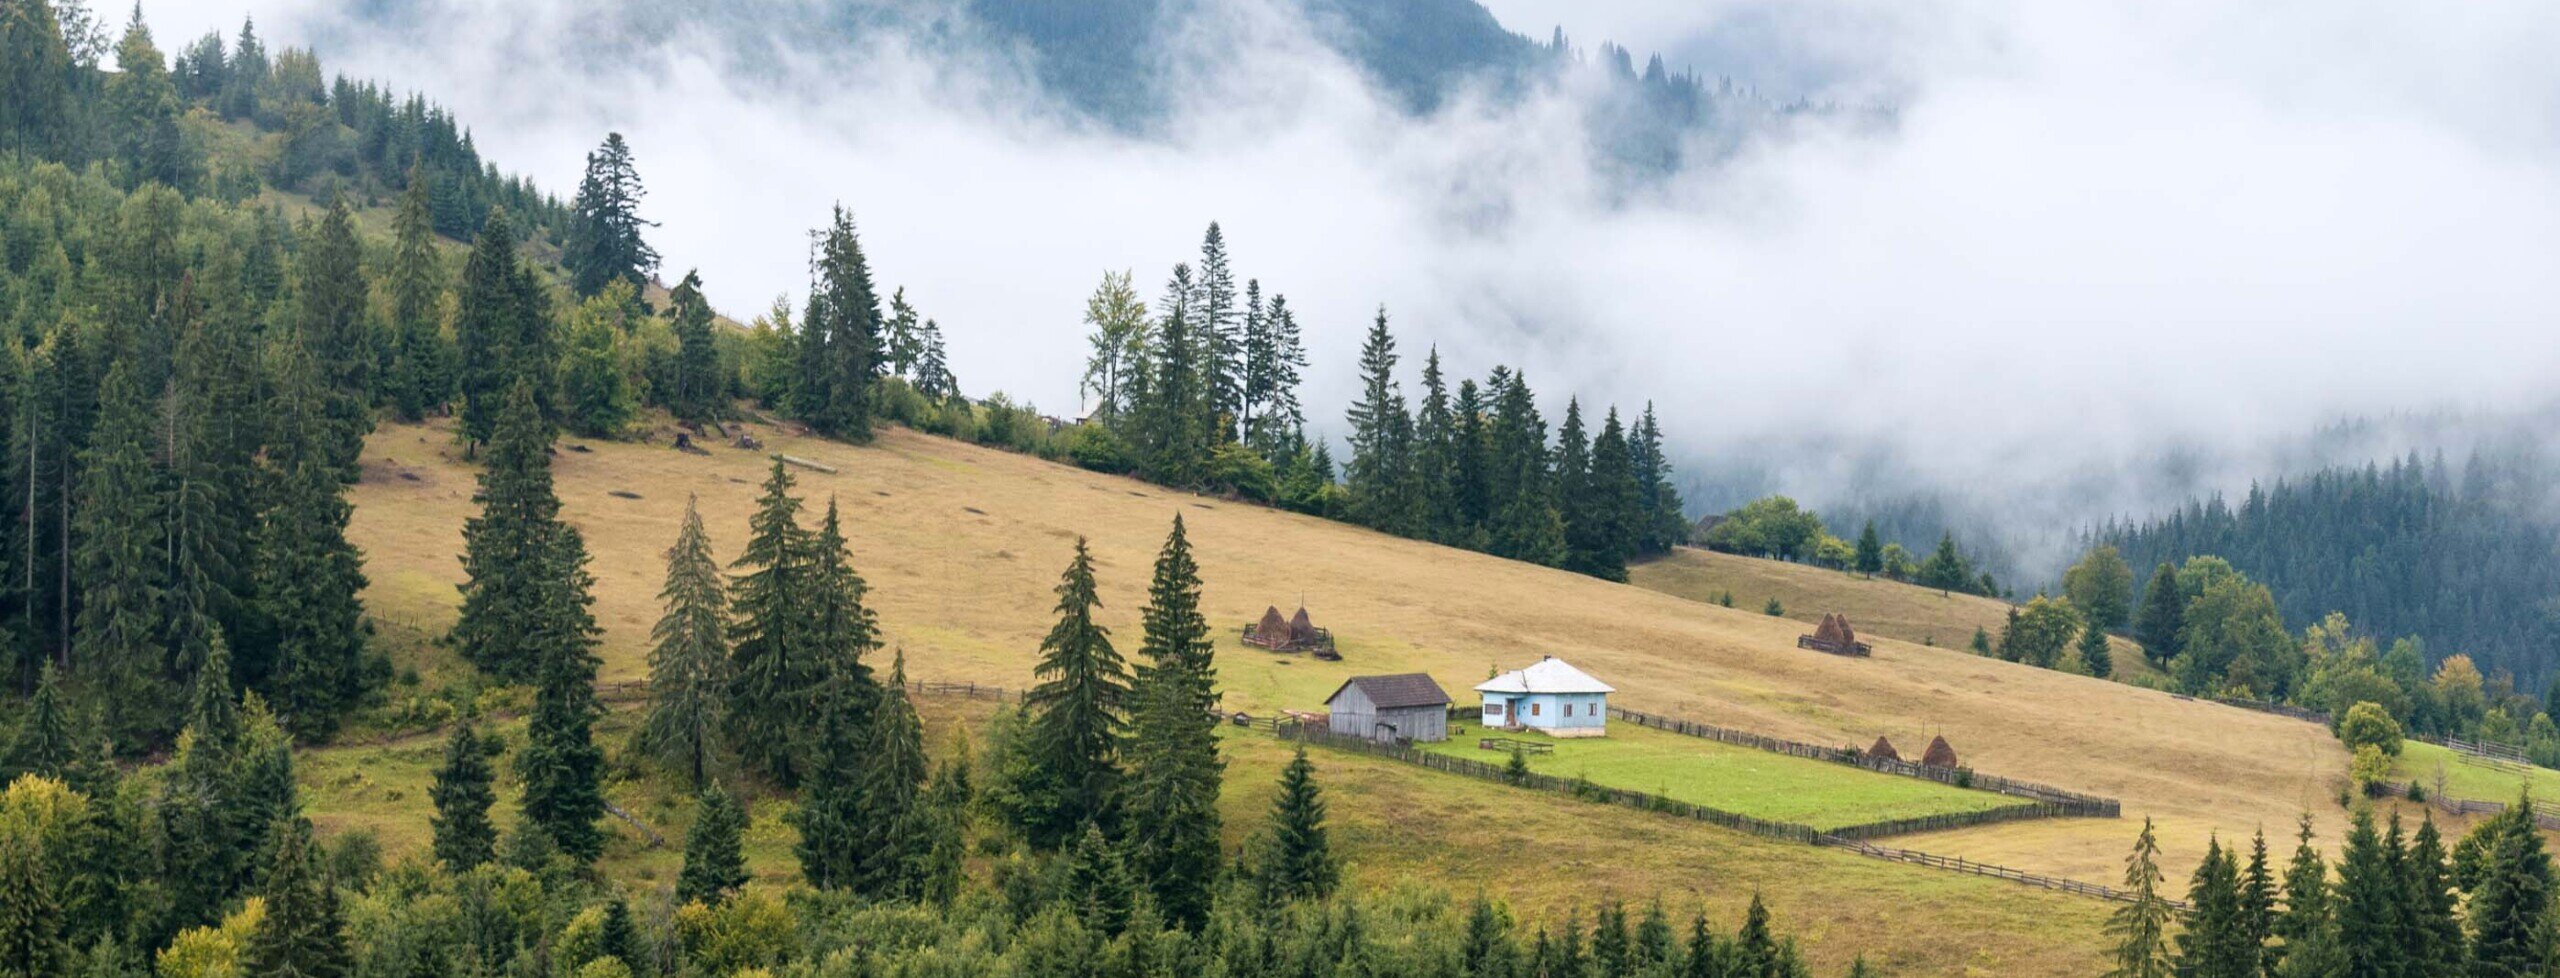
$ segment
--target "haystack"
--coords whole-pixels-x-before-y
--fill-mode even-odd
[[[1868,757],[1886,760],[1898,761],[1903,760],[1887,737],[1880,735],[1867,752]]]
[[[1263,641],[1278,644],[1290,642],[1292,633],[1289,626],[1274,606],[1270,606],[1254,628],[1255,637]]]
[[[1921,764],[1933,767],[1954,768],[1960,766],[1956,753],[1942,735],[1933,738],[1924,754]]]
[[[1319,634],[1312,622],[1307,609],[1302,605],[1288,623],[1288,634],[1292,642],[1298,644],[1308,644],[1317,641]],[[1276,621],[1276,607],[1273,612]]]

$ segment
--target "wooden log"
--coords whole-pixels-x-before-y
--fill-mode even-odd
[[[775,453],[772,457],[786,464],[808,469],[826,474],[836,474],[840,471],[836,467],[809,459],[782,453]]]

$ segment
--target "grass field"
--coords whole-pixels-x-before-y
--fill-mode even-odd
[[[1766,820],[1805,825],[1822,830],[1906,818],[1987,810],[2021,803],[2004,796],[1669,733],[1627,723],[1611,723],[1606,737],[1556,739],[1533,733],[1502,733],[1498,736],[1551,744],[1553,753],[1525,755],[1532,771],[1567,778],[1581,777],[1603,786],[1660,794],[1681,801]],[[1508,754],[1479,748],[1479,728],[1440,743],[1419,745],[1430,752],[1492,763],[1507,763]],[[1531,796],[1513,805],[1560,804],[1549,796]]]
[[[1925,849],[2089,880],[2113,879],[2142,816],[2159,818],[2172,878],[2182,878],[2210,834],[2289,825],[2301,810],[2323,811],[2322,831],[2335,838],[2335,789],[2346,756],[2319,726],[1874,635],[1875,656],[1850,660],[1795,649],[1801,623],[1377,534],[1345,525],[1161,488],[891,428],[868,447],[827,443],[754,425],[770,449],[833,464],[840,474],[799,473],[800,490],[816,507],[835,497],[888,642],[905,649],[916,678],[1025,685],[1054,600],[1052,590],[1079,534],[1092,538],[1108,623],[1124,652],[1134,654],[1147,571],[1173,516],[1186,518],[1207,585],[1204,602],[1217,629],[1219,682],[1229,707],[1246,710],[1313,709],[1349,675],[1427,671],[1451,689],[1552,653],[1615,685],[1625,706],[1810,742],[1863,744],[1881,734],[1914,745],[1942,732],[1974,769],[2124,799],[2126,820],[2073,819],[1991,826],[1926,840]],[[707,457],[673,452],[663,430],[653,443],[564,443],[554,462],[566,516],[583,529],[592,553],[605,680],[640,679],[667,547],[689,495],[697,495],[718,551],[735,554],[768,458],[718,446]],[[383,426],[368,443],[350,536],[367,553],[368,605],[384,645],[430,689],[465,672],[433,639],[451,625],[474,475],[445,426]],[[1327,761],[1413,790],[1451,817],[1425,820],[1396,809],[1341,809],[1347,834],[1365,813],[1463,849],[1497,820],[1437,801],[1490,788],[1412,770]],[[1234,630],[1267,606],[1303,599],[1345,653],[1337,664],[1265,653],[1236,642]],[[1855,880],[1788,872],[1766,878],[1773,897],[1802,907],[1850,899],[1844,887],[1941,886],[1927,870],[1883,865]],[[1457,889],[1536,899],[1539,880],[1438,873],[1426,878]],[[1637,812],[1580,812],[1552,826],[1564,837],[1650,817]],[[1877,896],[1868,906],[1927,931],[1937,910]],[[1630,848],[1624,861],[1590,850],[1599,863],[1663,862],[1665,852]],[[1684,825],[1680,839],[1716,838],[1737,846],[1730,833]],[[1715,883],[1650,874],[1670,893]],[[2030,894],[2039,905],[2077,907],[2076,898]],[[380,780],[360,750],[345,763]]]
[[[1923,645],[1967,649],[1977,628],[1996,642],[2012,605],[1993,597],[1945,592],[1901,582],[1807,565],[1728,554],[1695,547],[1680,547],[1669,555],[1631,566],[1630,579],[1637,586],[1708,604],[1729,593],[1734,610],[1763,614],[1770,598],[1779,599],[1785,619],[1812,625],[1829,613],[1847,614],[1862,638],[1885,637]],[[2159,671],[2140,655],[2139,645],[2121,637],[2112,637],[2110,646],[2119,681]]]
[[[2446,798],[2512,804],[2527,785],[2537,799],[2560,799],[2560,771],[2528,766],[2522,771],[2497,767],[2439,746],[2414,740],[2404,740],[2401,753],[2393,765],[2393,779],[2404,782],[2415,781],[2431,792],[2440,792]]]

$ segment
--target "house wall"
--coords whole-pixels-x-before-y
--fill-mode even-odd
[[[1516,725],[1534,729],[1590,735],[1603,731],[1606,720],[1606,694],[1514,694],[1486,693],[1482,695],[1486,711],[1483,723],[1489,727]]]

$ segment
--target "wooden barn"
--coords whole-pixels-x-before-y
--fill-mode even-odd
[[[1270,606],[1259,620],[1244,627],[1242,638],[1247,645],[1280,652],[1309,652],[1322,659],[1338,659],[1330,631],[1312,624],[1308,611],[1302,605],[1292,617],[1284,619],[1275,606]]]
[[[1382,741],[1437,742],[1447,740],[1448,694],[1426,673],[1352,677],[1327,699],[1330,732]]]

